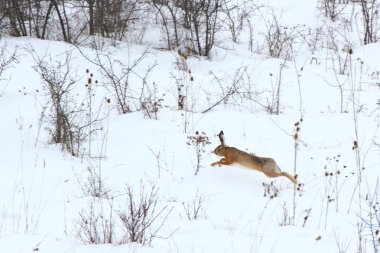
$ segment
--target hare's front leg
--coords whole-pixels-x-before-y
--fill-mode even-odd
[[[219,161],[211,163],[211,166],[215,166],[218,165],[220,167],[221,166],[223,161],[225,161],[225,158],[220,159]]]
[[[232,163],[227,161],[225,158],[223,158],[219,161],[215,162],[210,165],[212,166],[216,166],[217,164],[220,168],[221,165],[231,165]]]

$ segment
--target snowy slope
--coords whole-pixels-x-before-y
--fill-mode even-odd
[[[356,45],[350,58],[350,75],[336,75],[328,51],[322,48],[312,53],[303,43],[294,60],[273,59],[259,52],[249,52],[244,38],[239,45],[219,37],[221,46],[214,49],[211,59],[189,57],[186,63],[190,73],[178,70],[178,53],[157,50],[153,45],[156,34],[152,30],[152,35],[145,38],[145,45],[122,43],[116,47],[105,47],[103,53],[112,52],[112,58],[125,62],[129,59],[137,59],[148,46],[149,53],[136,70],[143,74],[149,66],[156,64],[148,78],[148,84],[157,87],[156,94],[164,99],[155,119],[149,119],[142,111],[122,114],[116,110],[114,98],[105,107],[109,114],[103,122],[103,129],[91,141],[92,156],[73,157],[51,142],[45,124],[39,121],[48,97],[42,81],[33,67],[34,60],[29,50],[41,57],[46,55],[54,59],[64,59],[66,52],[71,52],[73,67],[79,75],[74,88],[79,100],[86,96],[86,69],[90,70],[99,82],[96,92],[96,103],[105,103],[104,97],[110,97],[99,67],[84,57],[96,59],[96,52],[89,48],[72,46],[61,42],[45,41],[29,38],[1,38],[0,43],[10,51],[17,48],[19,61],[5,73],[4,79],[0,80],[0,135],[3,144],[0,148],[2,175],[0,179],[0,246],[1,252],[144,252],[358,252],[360,247],[366,248],[361,252],[374,252],[373,239],[370,235],[380,224],[368,226],[369,199],[377,199],[378,161],[378,108],[379,88],[372,76],[380,69],[378,60],[380,44]],[[158,231],[149,246],[123,241],[125,229],[117,214],[128,206],[127,188],[133,189],[133,195],[139,198],[141,192],[149,192],[152,186],[157,190],[156,217],[151,232]],[[227,144],[257,155],[274,158],[283,170],[293,174],[295,167],[299,182],[296,188],[285,178],[270,179],[260,173],[237,166],[212,167],[208,164],[221,159],[210,153],[220,143],[217,134],[224,130]],[[273,1],[285,24],[302,24],[315,28],[321,24],[315,2],[289,0],[285,1]],[[115,221],[113,244],[86,244],[79,237],[81,214],[87,214],[92,217],[111,217]],[[233,83],[237,73],[243,73],[243,82],[255,92],[249,100],[235,95],[205,113],[201,113],[218,101]],[[197,160],[194,145],[188,145],[188,136],[194,136],[196,131],[205,132],[210,142],[201,154],[199,174],[195,175]],[[280,115],[272,115],[264,108],[271,100],[281,74]],[[177,110],[178,82],[179,78],[188,88],[186,94],[191,112]],[[102,182],[101,198],[91,196],[91,181],[100,177]],[[137,97],[140,92],[140,80],[135,77],[132,86]],[[300,125],[299,138],[295,149],[294,132],[297,121]],[[265,194],[266,189],[279,191],[275,197]],[[337,78],[343,81],[342,91],[338,88]],[[357,183],[359,171],[363,176],[359,187]],[[355,139],[359,144],[359,149],[352,149]],[[257,29],[265,29],[263,23]]]

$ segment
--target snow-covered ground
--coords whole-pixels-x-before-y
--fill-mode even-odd
[[[0,43],[10,52],[17,48],[18,60],[0,78],[0,169],[0,251],[21,253],[36,251],[43,253],[132,252],[373,252],[378,245],[378,238],[371,237],[379,230],[379,214],[369,204],[372,199],[377,208],[377,183],[379,176],[379,83],[378,79],[380,44],[354,45],[352,55],[341,53],[349,66],[344,75],[337,75],[338,59],[317,40],[315,51],[302,44],[295,46],[294,60],[273,59],[262,52],[248,50],[246,34],[242,33],[240,44],[221,37],[209,58],[188,57],[185,70],[179,68],[177,52],[156,50],[158,33],[148,30],[144,45],[124,43],[102,49],[100,58],[106,59],[106,52],[112,52],[113,66],[117,69],[116,59],[126,64],[138,58],[148,48],[149,52],[134,71],[143,76],[149,67],[155,65],[147,78],[147,87],[157,99],[162,99],[156,116],[150,118],[142,111],[120,114],[110,88],[104,88],[107,82],[98,66],[89,60],[96,60],[96,50],[53,41],[43,41],[31,38],[1,38]],[[52,142],[47,130],[49,125],[43,112],[49,98],[45,84],[34,67],[38,56],[53,64],[64,59],[70,51],[72,69],[76,71],[77,79],[71,92],[78,101],[88,101],[86,84],[90,71],[98,81],[93,88],[93,103],[101,107],[102,131],[96,131],[84,148],[86,154],[75,157]],[[225,132],[226,144],[261,156],[274,158],[283,171],[297,174],[299,184],[295,187],[285,178],[270,179],[261,173],[236,166],[210,167],[211,163],[220,159],[211,152],[219,145],[218,132]],[[154,237],[147,245],[128,242],[120,214],[128,211],[128,189],[138,203],[144,195],[153,193],[152,223],[147,232]],[[317,9],[315,1],[287,0],[272,4],[286,25],[304,25],[314,31],[328,22]],[[92,244],[84,242],[86,227],[95,218],[99,236],[113,224],[112,243]],[[233,94],[207,112],[202,113],[226,95],[235,81],[246,94]],[[280,82],[280,115],[269,114],[268,110],[276,93]],[[131,96],[140,97],[142,80],[131,73]],[[190,137],[195,137],[205,134],[210,143],[200,146],[192,145]],[[187,111],[178,109],[178,86],[186,97]],[[257,27],[258,40],[264,32],[265,25]],[[200,166],[199,173],[195,175],[198,161]],[[198,147],[200,161],[195,153]]]

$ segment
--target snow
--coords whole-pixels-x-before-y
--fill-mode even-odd
[[[192,74],[178,70],[176,51],[166,52],[157,49],[159,32],[157,27],[152,27],[145,36],[143,45],[120,42],[118,46],[103,47],[103,53],[111,52],[113,58],[125,63],[132,62],[148,47],[150,52],[135,71],[143,73],[150,66],[156,65],[148,79],[149,84],[155,83],[158,88],[157,95],[165,98],[156,119],[148,119],[142,111],[120,114],[116,109],[113,97],[108,117],[103,123],[104,130],[91,141],[92,156],[73,157],[51,141],[43,123],[39,122],[43,106],[48,98],[41,79],[33,67],[34,60],[30,50],[41,57],[46,55],[55,60],[64,59],[66,52],[71,52],[73,61],[79,80],[75,88],[79,98],[85,97],[86,69],[90,69],[100,84],[105,83],[100,68],[84,57],[95,59],[97,53],[89,48],[77,47],[61,42],[40,40],[32,38],[1,38],[0,43],[10,51],[16,48],[20,59],[0,78],[0,147],[2,175],[0,179],[0,252],[53,252],[57,253],[116,252],[319,252],[358,252],[359,245],[364,245],[364,252],[374,252],[369,229],[364,224],[363,217],[368,218],[367,196],[377,195],[378,166],[379,84],[372,78],[379,67],[380,43],[354,47],[351,59],[352,75],[336,75],[325,49],[298,55],[291,61],[269,58],[264,53],[248,51],[243,34],[241,43],[232,43],[226,38],[219,38],[220,43],[227,46],[213,49],[211,58],[189,57],[186,63]],[[116,213],[126,206],[126,188],[133,187],[136,198],[144,188],[147,192],[153,184],[158,191],[158,202],[156,210],[163,210],[152,229],[162,226],[150,245],[127,243],[85,244],[77,236],[81,210],[89,210],[89,203],[93,203],[102,215],[108,216],[111,204],[114,212],[116,240],[122,241],[124,228]],[[296,153],[296,164],[299,184],[296,191],[286,178],[271,179],[258,172],[236,166],[210,167],[219,158],[211,153],[219,143],[217,135],[221,129],[225,132],[227,144],[260,156],[274,158],[281,169],[293,174]],[[273,1],[285,24],[304,24],[313,28],[320,25],[316,1]],[[257,92],[254,99],[231,98],[227,103],[222,103],[206,113],[200,113],[213,105],[232,84],[235,74],[244,67],[243,81],[252,85],[252,90]],[[195,176],[196,158],[194,145],[187,145],[188,136],[194,135],[195,131],[206,133],[211,143],[203,149],[199,174]],[[177,82],[174,77],[195,79],[188,84],[187,97],[193,112],[177,110]],[[101,199],[85,194],[90,176],[89,168],[102,178],[105,194]],[[264,108],[270,100],[279,77],[281,64],[286,64],[282,72],[279,115],[272,115]],[[361,188],[357,187],[358,173],[356,153],[352,146],[356,139],[360,145],[359,155],[363,167]],[[99,85],[96,96],[97,102],[104,103],[104,96],[111,97],[108,90]],[[264,196],[264,184],[271,184],[279,191],[276,197]],[[186,216],[195,203],[200,203],[197,219],[190,219]],[[296,122],[300,123],[297,152],[293,136]],[[140,79],[133,77],[134,95],[140,94]],[[336,82],[337,78],[344,82],[342,94],[343,113],[341,111],[341,92]],[[353,98],[358,114],[356,132],[353,108]],[[313,56],[317,57],[318,65],[310,60]],[[355,98],[349,87],[355,85]],[[360,229],[364,239],[358,239]],[[262,22],[258,29],[264,29]]]

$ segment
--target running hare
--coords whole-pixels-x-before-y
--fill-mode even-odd
[[[239,164],[242,166],[262,172],[268,177],[273,178],[283,176],[287,178],[295,184],[297,184],[296,177],[293,176],[286,172],[282,172],[276,163],[274,159],[271,158],[261,157],[245,152],[234,147],[228,147],[225,143],[223,130],[218,134],[221,144],[214,150],[214,154],[224,157],[219,161],[212,163],[211,166],[220,165],[231,165],[235,163]]]

